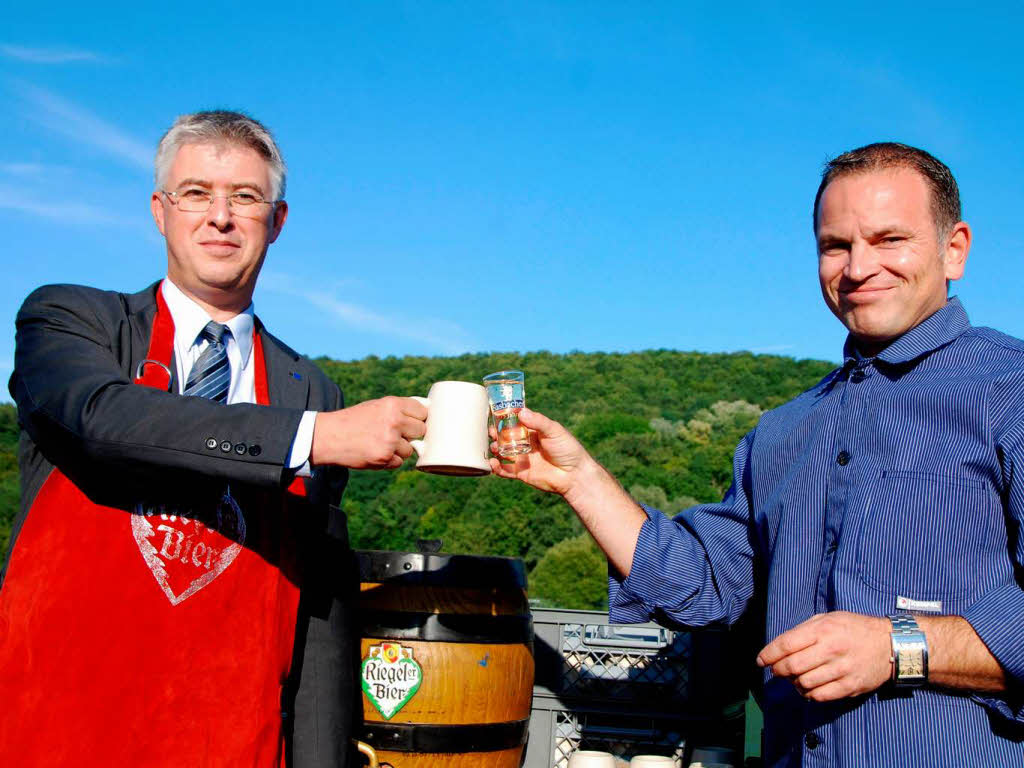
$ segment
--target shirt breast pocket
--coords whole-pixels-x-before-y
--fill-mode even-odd
[[[982,480],[957,476],[908,471],[883,471],[877,478],[869,497],[858,548],[859,568],[863,582],[876,589],[917,600],[959,600],[970,597],[982,587],[984,553],[996,499],[993,489]]]

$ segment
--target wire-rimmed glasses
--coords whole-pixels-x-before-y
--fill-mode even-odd
[[[183,212],[207,212],[215,199],[227,199],[229,208],[233,214],[250,219],[262,219],[266,213],[265,205],[276,205],[280,200],[266,200],[257,192],[250,190],[239,190],[226,195],[215,195],[210,190],[199,187],[185,187],[175,191],[161,190],[171,203]]]

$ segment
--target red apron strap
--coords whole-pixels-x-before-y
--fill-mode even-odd
[[[139,363],[134,383],[169,392],[172,377],[170,366],[173,362],[174,325],[173,319],[163,296],[161,283],[156,292],[157,308],[153,323],[150,344],[146,358]]]
[[[261,334],[254,329],[253,349],[255,370],[255,390],[256,402],[261,405],[270,405],[268,380],[264,357]],[[294,477],[287,490],[293,494],[304,497],[306,493],[304,478]]]
[[[260,405],[270,405],[268,381],[264,358],[261,334],[257,332],[255,325],[253,331],[253,354],[255,355],[254,362],[255,395],[256,403]]]

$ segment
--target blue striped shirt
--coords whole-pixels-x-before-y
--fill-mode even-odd
[[[639,622],[663,616],[685,625],[733,624],[751,605],[764,614],[766,642],[818,613],[840,610],[882,616],[904,610],[907,600],[938,613],[965,617],[1006,671],[1011,691],[1001,698],[930,688],[897,691],[887,684],[873,694],[824,704],[805,701],[787,680],[765,673],[762,700],[765,718],[765,761],[770,766],[1024,766],[1024,544],[1019,531],[1024,512],[1024,342],[989,329],[972,327],[957,298],[951,298],[943,308],[872,358],[860,358],[847,340],[844,365],[789,403],[766,413],[735,450],[733,484],[721,503],[696,506],[671,519],[648,508],[628,580],[610,582],[610,618],[617,622]]]

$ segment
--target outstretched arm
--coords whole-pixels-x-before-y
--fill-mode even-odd
[[[562,425],[534,411],[523,409],[519,415],[521,423],[531,430],[532,452],[517,457],[513,463],[503,463],[496,458],[491,458],[491,467],[496,475],[508,478],[517,478],[538,489],[563,496],[606,555],[614,568],[625,579],[629,575],[640,530],[647,516],[637,503],[631,499],[615,478],[602,467]],[[496,444],[492,444],[492,450],[496,452]]]

